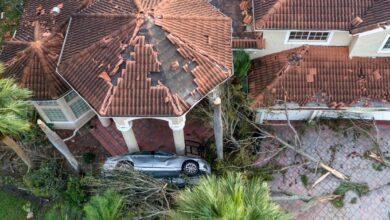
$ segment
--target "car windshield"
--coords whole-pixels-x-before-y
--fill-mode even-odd
[[[155,151],[155,155],[160,156],[173,156],[173,154],[168,152],[161,151],[157,151],[156,153]]]
[[[131,155],[139,155],[140,156],[141,155],[148,156],[153,154],[153,152],[149,151],[139,151],[141,152],[136,152]]]

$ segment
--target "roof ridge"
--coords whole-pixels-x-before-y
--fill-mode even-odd
[[[183,44],[184,45],[188,47],[192,50],[193,50],[198,53],[206,59],[212,62],[212,63],[224,66],[224,64],[219,62],[214,58],[206,53],[205,51],[198,48],[192,43],[184,40],[175,34],[174,34],[170,32],[164,28],[169,34],[167,36],[168,39],[171,40],[169,36],[170,35],[182,42]],[[180,47],[180,45],[176,45],[179,47]],[[174,43],[173,41],[172,43]]]
[[[203,16],[185,15],[163,15],[162,18],[165,19],[178,19],[176,18],[187,20],[191,19],[204,20],[222,21],[231,20],[231,18],[227,16],[220,17],[210,16]]]
[[[81,13],[75,13],[77,14],[73,14],[72,17],[96,17],[119,18],[124,18],[128,17],[129,18],[133,17],[137,17],[137,15],[132,13],[126,14],[119,14],[101,13],[91,13],[87,14]]]
[[[255,26],[257,28],[262,28],[265,24],[268,19],[274,14],[275,14],[277,10],[281,8],[282,6],[287,0],[275,0],[275,2],[267,11],[261,18],[262,19],[257,20]]]
[[[89,46],[78,52],[80,53],[77,54],[82,54],[92,50],[91,49],[100,45],[106,41],[103,39],[110,38],[118,38],[120,37],[122,32],[127,29],[127,27],[134,25],[134,23],[130,21],[129,22],[121,26],[119,29],[104,37],[100,40],[93,43]],[[77,56],[73,56],[73,57],[65,61],[62,66],[66,66],[69,67],[72,65],[66,65],[72,63],[74,62],[74,61],[79,59],[79,57]],[[134,32],[139,31],[135,29]],[[67,69],[67,68],[63,70],[64,71],[68,70]],[[65,41],[64,44],[66,43]]]
[[[171,9],[172,7],[170,6],[173,6],[179,2],[182,4],[184,4],[189,3],[182,0],[161,0],[163,1],[159,3],[156,8],[156,12],[158,12],[158,15],[162,15],[165,16],[164,14],[164,10]],[[210,0],[191,0],[192,4],[196,4],[193,2],[198,2],[203,3],[208,5],[212,11],[218,13],[219,16],[226,17],[230,17],[224,14],[221,10],[210,3]],[[212,17],[214,17],[213,16],[209,16]],[[213,15],[215,16],[217,15]]]

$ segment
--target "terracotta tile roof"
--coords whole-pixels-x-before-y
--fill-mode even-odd
[[[232,41],[232,47],[238,49],[265,49],[265,39],[261,38],[261,39],[241,38],[233,38]]]
[[[374,29],[379,27],[383,27],[382,28],[386,25],[390,25],[390,0],[381,0],[379,1],[375,1],[371,8],[369,8],[366,12],[361,18],[361,19],[357,24],[352,31],[352,33],[358,33],[363,32]]]
[[[291,103],[296,103],[300,105],[305,105],[309,103],[324,103],[331,107],[340,107],[360,103],[365,100],[364,106],[372,101],[379,102],[386,102],[390,101],[390,58],[368,58],[358,57],[350,59],[348,55],[348,47],[305,46],[299,48],[285,51],[260,58],[253,61],[252,70],[249,76],[249,87],[250,93],[255,99],[255,107],[276,105],[277,100],[285,100]]]
[[[207,17],[226,17],[216,8],[212,5],[206,0],[165,0],[156,9],[156,16],[167,16],[165,15],[173,16],[177,16],[198,17],[202,18]]]
[[[72,14],[78,11],[89,4],[93,0],[28,0],[26,6],[25,6],[23,15],[17,32],[16,39],[20,40],[31,41],[33,38],[33,32],[34,28],[31,24],[35,21],[39,21],[41,25],[46,31],[53,32],[60,31],[66,24]],[[61,8],[59,14],[55,16],[51,13],[52,7],[57,7]]]
[[[238,49],[265,49],[266,47],[266,41],[263,37],[263,36],[262,32],[246,32],[244,36],[240,38],[236,37],[235,36],[232,40],[232,47]]]
[[[293,29],[336,30],[351,30],[353,21],[357,16],[362,17],[365,13],[374,3],[381,2],[374,0],[295,0],[254,0],[254,14],[256,26],[257,29]]]
[[[55,72],[57,63],[63,40],[63,36],[62,31],[71,14],[82,8],[89,1],[65,0],[39,0],[28,0],[15,38],[8,41],[3,45],[0,55],[0,61],[4,62],[6,68],[3,77],[15,77],[21,85],[33,91],[33,98],[36,100],[49,100],[58,98],[70,89],[64,81]],[[49,12],[55,5],[62,9],[59,14],[55,16]]]
[[[226,17],[218,16],[220,17],[203,17],[199,16],[195,17],[173,16],[164,15],[164,19],[157,19],[155,24],[162,26],[162,28],[173,35],[179,37],[182,41],[186,42],[214,59],[215,61],[224,65],[230,69],[232,65],[231,50],[231,35],[225,33],[231,33],[231,20]]]
[[[110,1],[97,1],[90,5],[88,7],[81,11],[82,14],[99,14],[110,13],[121,14],[136,13],[138,12],[138,8],[136,4],[134,2],[127,0],[112,0]]]
[[[66,41],[60,68],[60,73],[91,105],[96,111],[105,116],[178,116],[184,114],[193,105],[219,84],[226,80],[231,74],[232,59],[231,54],[231,20],[221,14],[204,0],[166,0],[161,3],[152,1],[133,1],[139,9],[151,8],[135,15],[132,10],[128,9],[127,13],[113,11],[108,13],[83,13],[87,11],[97,11],[95,3],[79,15],[75,15],[72,19]],[[190,2],[196,5],[202,6],[205,10],[193,12]],[[202,14],[207,11],[208,17]],[[172,7],[176,9],[171,11]]]

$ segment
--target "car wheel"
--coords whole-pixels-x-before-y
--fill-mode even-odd
[[[186,174],[188,176],[194,176],[198,174],[199,172],[199,167],[197,163],[193,161],[188,161],[184,163],[183,166],[182,170],[184,174]]]
[[[121,161],[120,163],[119,161],[116,167],[118,170],[125,171],[132,171],[134,170],[134,166],[132,162],[128,161]]]

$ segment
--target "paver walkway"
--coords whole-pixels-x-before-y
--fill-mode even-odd
[[[366,157],[365,153],[374,148],[374,144],[368,136],[350,127],[335,127],[331,128],[325,125],[321,125],[317,128],[307,127],[302,136],[302,149],[313,157],[326,163],[349,177],[351,182],[367,183],[370,190],[368,194],[360,197],[354,192],[348,190],[343,201],[344,203],[341,208],[336,208],[329,202],[322,203],[301,213],[296,219],[303,220],[336,220],[340,219],[365,220],[382,220],[389,219],[390,207],[390,168],[382,165]],[[275,159],[280,166],[289,168],[274,174],[275,179],[269,183],[273,190],[286,190],[300,195],[313,196],[319,196],[333,193],[336,188],[340,185],[341,181],[333,176],[329,176],[315,187],[311,187],[314,182],[324,173],[321,169],[316,169],[317,165],[298,155],[294,151],[286,150]],[[382,124],[378,126],[381,139],[381,149],[385,157],[390,156],[390,126]],[[281,206],[291,212],[293,212],[303,207],[304,202],[298,201],[285,201],[280,202]],[[274,128],[279,135],[287,139],[290,134],[289,128],[278,126]],[[307,178],[307,182],[305,185],[302,180]],[[268,147],[263,144],[263,151]]]

